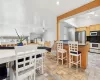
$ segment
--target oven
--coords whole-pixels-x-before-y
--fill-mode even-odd
[[[99,53],[100,55],[100,43],[90,43],[90,52],[97,53]]]
[[[93,49],[100,49],[100,43],[90,43],[90,48]]]

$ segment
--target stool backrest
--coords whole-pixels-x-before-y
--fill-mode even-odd
[[[23,71],[33,68],[31,69],[35,69],[36,60],[35,62],[36,59],[35,52],[34,50],[32,53],[33,48],[30,52],[29,49],[27,52],[25,47],[27,46],[17,46],[15,47],[16,59],[16,76],[17,80],[19,80],[19,78],[18,77],[20,72],[25,72]],[[25,74],[27,73],[22,73]],[[20,49],[19,50],[19,48],[20,48]],[[26,74],[26,76],[27,76],[27,75]]]
[[[78,54],[78,42],[74,41],[68,41],[69,49],[69,53],[74,52]]]
[[[57,52],[59,49],[63,49],[63,41],[58,41],[56,42],[57,48]]]

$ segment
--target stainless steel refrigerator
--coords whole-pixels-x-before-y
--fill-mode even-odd
[[[86,31],[78,31],[80,32],[76,31],[75,34],[75,41],[78,41],[80,45],[81,44],[86,44]]]

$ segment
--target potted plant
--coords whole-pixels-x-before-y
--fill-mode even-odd
[[[19,43],[17,43],[17,46],[23,46],[23,41],[27,38],[23,36],[19,36],[19,35],[16,29],[15,30],[19,40]]]

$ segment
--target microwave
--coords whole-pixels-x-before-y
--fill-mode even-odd
[[[91,31],[90,34],[90,36],[100,36],[100,31]]]
[[[98,32],[90,32],[90,36],[97,36],[98,34]]]

